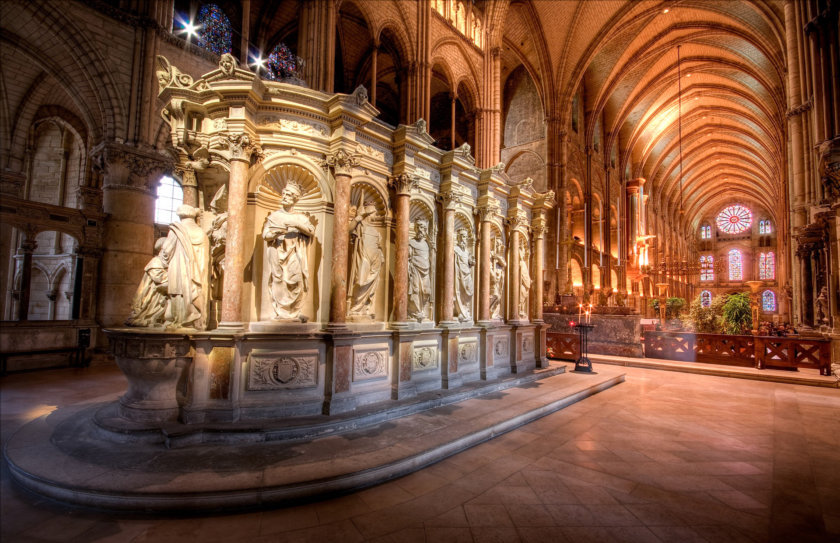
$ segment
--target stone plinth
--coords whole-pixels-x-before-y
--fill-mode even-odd
[[[640,358],[644,356],[641,343],[641,336],[640,315],[611,315],[593,314],[590,322],[595,326],[589,337],[589,353],[598,354],[635,357]],[[544,313],[545,323],[552,325],[548,332],[573,334],[577,332],[568,323],[578,321],[578,313]]]

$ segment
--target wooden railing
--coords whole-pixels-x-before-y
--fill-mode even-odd
[[[644,337],[645,357],[652,358],[710,363],[718,363],[763,369],[767,367],[814,368],[818,369],[822,375],[830,375],[830,342],[824,339],[793,337],[755,336],[712,334],[700,334],[677,332],[646,332]]]
[[[577,361],[580,355],[580,340],[578,334],[569,334],[563,333],[547,332],[546,345],[548,357],[554,359]]]

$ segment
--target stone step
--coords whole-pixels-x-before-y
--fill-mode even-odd
[[[381,483],[408,474],[623,382],[624,374],[619,367],[607,366],[593,374],[559,373],[554,375],[453,402],[444,403],[398,418],[392,418],[335,435],[253,443],[204,443],[171,449],[152,443],[116,443],[99,439],[93,416],[104,404],[90,404],[56,411],[22,427],[8,442],[4,451],[14,481],[34,493],[77,505],[116,510],[211,510],[279,505],[328,497]],[[566,370],[565,363],[555,366]]]

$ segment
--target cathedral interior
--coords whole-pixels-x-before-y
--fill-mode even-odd
[[[840,379],[840,79],[837,0],[9,0],[0,5],[0,354],[7,410],[19,432],[4,431],[3,493],[15,485],[70,507],[159,511],[297,504],[407,475],[488,439],[455,424],[461,445],[420,446],[397,460],[398,439],[379,442],[381,463],[354,465],[323,479],[303,477],[307,466],[259,465],[261,484],[200,480],[233,451],[257,459],[267,455],[264,442],[311,440],[314,459],[329,434],[404,425],[415,432],[417,414],[499,393],[515,400],[488,433],[504,433],[569,405],[542,393],[546,405],[520,414],[529,386],[581,395],[581,405],[658,373],[639,361],[704,365],[730,394],[759,395],[758,385],[713,372],[737,371],[792,387],[787,377],[830,388]],[[840,533],[840,515],[827,513],[803,528],[781,514],[774,494],[768,524],[743,528],[744,517],[727,517],[729,532],[710,532],[696,540],[773,540],[801,529],[817,538]],[[66,372],[62,398],[91,375],[90,402],[99,383],[112,398],[97,405],[65,402],[50,417],[15,403],[17,387],[42,386],[54,372]],[[195,446],[206,452],[182,481],[164,481],[159,466],[130,478],[118,458],[134,445],[139,465],[163,454],[173,466]],[[837,453],[838,398],[824,391],[813,402],[830,435],[823,445]],[[56,468],[95,457],[114,476],[98,487]],[[506,530],[476,531],[467,508],[468,532],[404,534],[406,541],[483,540]],[[658,532],[646,523],[642,541],[689,540],[689,532]],[[594,533],[540,532],[549,541],[582,540]],[[816,501],[825,504],[840,496],[816,484]],[[336,540],[340,530],[307,533],[312,540]],[[370,539],[355,516],[351,540]],[[540,540],[517,528],[507,540]],[[595,374],[588,356],[609,368]],[[379,480],[359,475],[388,468]],[[814,474],[830,471],[814,459]]]

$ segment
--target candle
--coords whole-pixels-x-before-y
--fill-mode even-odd
[[[581,316],[583,304],[579,304],[579,311],[578,322],[580,322],[581,318]]]

